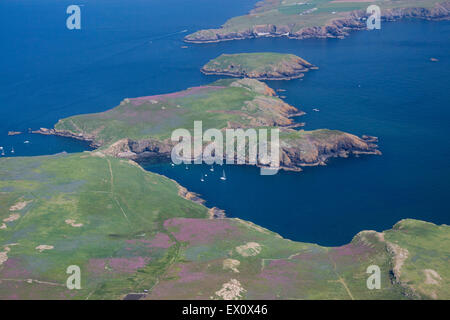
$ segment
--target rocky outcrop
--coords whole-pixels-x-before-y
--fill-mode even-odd
[[[201,198],[200,198],[199,194],[192,192],[188,191],[185,187],[183,187],[180,185],[178,185],[179,191],[178,190],[178,195],[186,199],[194,202],[200,204],[204,204],[205,202],[205,200]],[[214,208],[212,208],[208,210],[214,210]],[[211,214],[209,213],[208,213],[209,215]]]
[[[297,137],[287,139],[281,138],[280,149],[280,167],[285,170],[294,171],[302,171],[301,167],[310,166],[325,165],[330,158],[343,157],[347,157],[351,155],[380,155],[381,153],[378,149],[377,141],[376,137],[368,136],[358,137],[354,135],[338,131],[326,130],[317,130],[309,132],[307,131]],[[135,140],[127,139],[122,139],[105,148],[101,149],[101,153],[116,157],[138,161],[144,161],[149,159],[163,161],[170,161],[172,149],[176,143],[169,140],[159,141],[152,139]],[[283,134],[298,134],[294,129],[283,129]],[[263,166],[260,162],[258,166]],[[58,134],[54,130],[54,134]],[[192,200],[191,196],[188,197]]]
[[[290,26],[269,24],[261,25],[256,25],[251,28],[238,31],[229,31],[225,28],[202,30],[186,36],[184,40],[191,43],[204,43],[215,42],[263,37],[287,37],[291,39],[326,38],[343,38],[349,35],[351,31],[366,29],[366,21],[368,14],[362,10],[356,10],[348,13],[345,17],[332,19],[326,24],[322,26],[306,27],[294,31],[295,24]],[[450,17],[450,2],[437,3],[433,8],[395,8],[382,10],[381,17],[382,21],[396,21],[402,19],[448,20]]]
[[[281,155],[280,164],[283,169],[297,171],[306,166],[310,166],[325,165],[330,158],[344,157],[345,158],[351,155],[357,156],[362,155],[382,155],[376,144],[378,138],[365,136],[361,138],[351,134],[338,131],[326,130],[315,130],[317,131],[308,132],[298,138],[281,140]]]
[[[87,133],[75,133],[70,131],[54,129],[50,129],[42,127],[40,129],[31,131],[32,133],[36,134],[49,135],[53,135],[72,138],[75,139],[84,141],[89,142],[92,147],[96,148],[101,146],[101,142],[100,144],[96,139],[96,135]]]
[[[303,77],[305,72],[318,68],[300,57],[293,55],[285,54],[287,55],[268,53],[254,53],[250,54],[224,54],[217,58],[212,60],[201,68],[201,72],[207,75],[223,75],[237,77],[249,78],[261,80],[289,80]],[[267,56],[273,55],[273,60],[267,63]],[[255,67],[255,61],[259,62]],[[247,63],[251,59],[251,64]]]

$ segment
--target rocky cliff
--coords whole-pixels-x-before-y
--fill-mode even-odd
[[[296,31],[297,24],[293,23],[286,25],[282,23],[270,23],[254,25],[250,27],[236,30],[233,26],[229,26],[216,29],[201,30],[189,35],[185,37],[185,42],[196,43],[203,43],[245,39],[263,37],[286,37],[292,39],[325,38],[343,38],[349,35],[351,31],[366,29],[366,20],[368,16],[365,10],[356,10],[342,14],[337,18],[330,16],[330,19],[322,25],[302,27]],[[450,17],[450,2],[437,3],[433,8],[414,7],[382,9],[381,16],[381,21],[396,21],[402,19],[448,20]],[[301,15],[298,20],[301,21]]]

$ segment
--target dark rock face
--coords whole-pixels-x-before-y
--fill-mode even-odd
[[[281,139],[280,148],[280,168],[293,171],[301,171],[303,166],[308,166],[325,165],[328,159],[338,157],[347,157],[350,155],[380,155],[381,153],[378,149],[378,145],[374,144],[379,141],[376,137],[363,135],[361,138],[351,134],[342,132],[338,132],[333,134],[328,134],[324,136],[318,137],[313,134],[309,134],[304,137],[287,141]],[[171,156],[171,152],[176,143],[169,140],[162,141],[151,139],[136,140],[126,139],[122,139],[101,150],[101,153],[120,158],[138,161],[148,160],[169,161]],[[39,131],[35,131],[35,133],[64,136],[93,142],[90,138],[86,138],[66,132],[43,128]],[[290,132],[294,132],[294,129],[285,128],[284,131]],[[101,147],[97,142],[96,146]]]
[[[348,12],[348,18],[340,18],[333,20],[326,25],[303,28],[297,31],[293,32],[293,26],[281,25],[279,26],[271,24],[254,26],[252,29],[243,30],[238,32],[228,32],[224,29],[216,29],[202,30],[185,37],[185,42],[196,43],[203,43],[245,39],[263,37],[278,37],[285,36],[292,39],[325,38],[342,38],[347,37],[350,31],[366,29],[366,25],[365,21],[368,16],[365,11],[361,10]],[[398,8],[383,10],[381,14],[382,21],[396,21],[402,19],[410,19],[445,20],[450,18],[450,1],[437,4],[432,9],[424,8]]]
[[[377,145],[373,142],[377,141],[376,137],[372,137],[364,136],[361,138],[351,134],[341,132],[337,134],[332,134],[324,138],[318,138],[311,135],[300,140],[296,140],[281,144],[281,166],[287,170],[298,170],[304,166],[308,166],[325,165],[327,160],[331,158],[342,157],[347,157],[350,155],[360,155],[364,154],[371,155],[381,155]]]
[[[84,134],[76,134],[72,132],[53,129],[41,128],[37,130],[31,132],[35,134],[49,135],[53,135],[72,138],[75,139],[89,142],[92,147],[96,148],[101,146],[100,142],[96,141],[96,137],[94,135]]]

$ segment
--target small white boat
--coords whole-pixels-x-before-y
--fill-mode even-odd
[[[171,163],[171,166],[174,167],[176,165],[173,163]]]
[[[207,177],[207,174],[203,175],[206,177]]]
[[[200,181],[203,182],[204,182],[204,179],[202,174]]]
[[[220,179],[225,181],[226,179],[225,171],[223,169],[223,174],[221,178],[220,176]]]
[[[211,166],[210,171],[213,172],[214,172],[214,168],[215,167]]]
[[[321,111],[317,108],[313,108],[312,110],[316,112],[317,112]]]
[[[11,153],[15,153],[14,148],[12,148],[11,151]]]
[[[187,165],[185,168],[187,171],[189,169]]]
[[[23,144],[29,144],[31,142],[27,140],[23,142],[25,143]]]
[[[2,149],[1,155],[4,156],[5,154],[5,153]]]

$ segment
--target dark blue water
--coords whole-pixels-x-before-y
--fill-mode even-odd
[[[219,181],[220,169],[210,172],[209,167],[193,166],[189,168],[160,165],[147,167],[175,179],[191,190],[201,193],[207,204],[225,209],[228,215],[250,220],[292,239],[330,245],[338,245],[349,241],[354,234],[363,229],[384,230],[402,218],[416,218],[439,223],[450,223],[450,206],[446,197],[450,191],[450,150],[448,140],[450,133],[450,72],[450,22],[429,22],[411,21],[383,24],[381,31],[356,33],[344,40],[319,40],[297,41],[282,39],[260,39],[183,47],[183,36],[198,29],[218,26],[228,18],[248,11],[256,1],[228,0],[201,0],[193,1],[171,0],[116,0],[82,1],[82,31],[68,31],[65,26],[65,9],[72,1],[57,0],[25,1],[1,0],[0,6],[0,143],[10,156],[10,148],[14,147],[16,155],[50,154],[63,151],[76,152],[85,149],[87,145],[69,139],[32,135],[6,136],[8,130],[26,131],[30,128],[51,127],[58,119],[76,114],[102,111],[117,105],[123,98],[177,91],[189,87],[208,83],[216,79],[201,74],[198,69],[210,59],[222,53],[261,51],[289,52],[299,55],[320,67],[318,71],[310,72],[303,80],[268,82],[271,87],[286,89],[287,102],[309,113],[300,120],[307,122],[306,129],[323,128],[339,129],[353,133],[379,136],[382,155],[332,161],[327,167],[308,168],[302,173],[281,172],[275,176],[259,176],[259,169],[248,167],[226,167],[227,181]],[[201,173],[208,173],[205,182],[200,182]],[[431,57],[439,58],[439,62],[429,62]]]

